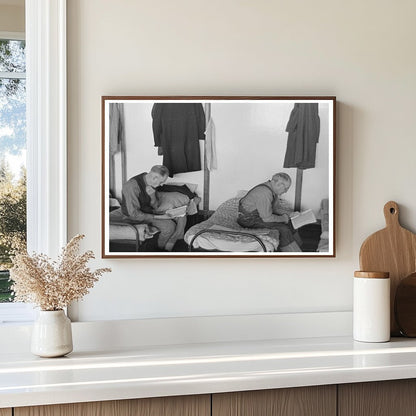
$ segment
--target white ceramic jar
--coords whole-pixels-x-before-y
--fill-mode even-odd
[[[71,352],[73,348],[71,322],[62,309],[57,311],[39,311],[39,318],[34,322],[31,343],[31,351],[32,353],[41,357],[57,357],[65,355]]]
[[[357,271],[354,273],[353,296],[353,337],[355,341],[370,342],[386,342],[390,340],[390,284],[389,273],[385,272],[371,272]]]

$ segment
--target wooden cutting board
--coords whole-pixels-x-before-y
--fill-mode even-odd
[[[384,209],[384,214],[386,222],[386,228],[376,232],[368,237],[362,244],[359,257],[360,267],[361,271],[381,271],[390,273],[391,287],[390,301],[391,307],[391,333],[394,337],[401,334],[394,318],[394,301],[397,287],[401,279],[416,271],[416,235],[401,226],[399,220],[399,208],[397,202],[391,201],[385,204]]]

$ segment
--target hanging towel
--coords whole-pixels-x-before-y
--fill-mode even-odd
[[[318,113],[318,103],[296,103],[291,113],[286,129],[288,133],[287,147],[284,162],[284,167],[287,168],[295,167],[301,169],[315,168],[316,151],[316,147],[319,140],[320,128],[320,119]]]
[[[207,127],[205,132],[206,138],[205,152],[206,152],[207,167],[209,171],[217,169],[217,164],[216,141],[216,133],[215,126],[212,116],[207,123]]]
[[[109,149],[111,157],[116,153],[121,151],[121,144],[124,140],[125,135],[124,118],[124,105],[121,103],[110,103],[109,106]]]
[[[197,171],[201,170],[200,146],[199,140],[205,140],[205,115],[203,107],[201,103],[155,103],[152,109],[152,116],[153,120],[152,125],[154,136],[154,146],[163,148],[163,164],[169,169],[171,178],[176,173]]]

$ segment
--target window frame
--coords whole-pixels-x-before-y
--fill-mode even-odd
[[[28,252],[41,252],[55,258],[67,241],[67,82],[66,59],[66,0],[25,0],[25,17],[26,59],[27,99],[27,241]],[[20,323],[34,320],[34,309],[25,304],[13,303],[0,304],[0,323]],[[0,32],[9,39],[23,34],[20,32]]]
[[[66,60],[66,0],[26,0],[27,97],[27,134],[28,216],[28,251],[42,252],[55,258],[67,240],[67,121]]]
[[[12,40],[25,40],[25,32],[20,32],[4,31],[0,31],[0,37],[1,39]]]

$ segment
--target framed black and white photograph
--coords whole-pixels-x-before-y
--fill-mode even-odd
[[[102,102],[102,257],[335,257],[335,97],[118,97],[105,96]]]

